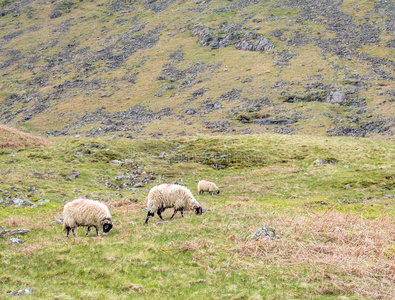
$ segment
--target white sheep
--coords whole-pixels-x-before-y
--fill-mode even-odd
[[[86,236],[89,236],[90,228],[94,226],[99,237],[99,229],[102,225],[103,231],[103,235],[107,235],[113,226],[111,219],[111,215],[107,206],[104,204],[97,201],[86,199],[77,199],[69,203],[64,206],[63,215],[63,232],[67,234],[67,238],[71,229],[74,236],[76,235],[74,229],[80,226],[88,226]]]
[[[214,193],[219,194],[220,192],[219,188],[217,187],[215,183],[205,180],[203,180],[198,182],[198,194],[204,194],[204,192],[209,192],[209,194],[214,195]]]
[[[154,216],[155,211],[161,219],[164,220],[161,214],[166,208],[174,208],[174,212],[171,218],[173,218],[177,211],[181,212],[182,217],[184,217],[183,210],[194,210],[197,215],[202,215],[202,208],[189,189],[183,186],[175,184],[169,183],[171,184],[162,184],[158,186],[153,187],[150,191],[148,195],[148,199],[147,204],[148,212],[145,224],[147,224],[150,216]]]

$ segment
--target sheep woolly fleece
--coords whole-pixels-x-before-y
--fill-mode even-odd
[[[220,189],[214,183],[209,181],[203,180],[198,182],[198,191],[199,195],[201,193],[207,192],[211,193],[215,193]]]
[[[80,226],[94,226],[99,229],[102,225],[102,221],[107,218],[111,219],[111,215],[107,206],[97,201],[86,199],[78,199],[69,203],[64,206],[63,215],[63,232],[67,234],[67,227],[74,228]]]
[[[193,206],[200,206],[199,202],[196,200],[190,190],[186,187],[175,184],[161,184],[161,185],[153,187],[150,191],[148,195],[147,207],[149,212],[154,213],[159,209],[163,210],[167,208],[173,208],[177,209],[182,208],[185,210],[193,210]]]

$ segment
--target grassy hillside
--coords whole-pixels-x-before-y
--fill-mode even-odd
[[[243,136],[191,137],[168,140],[147,140],[63,138],[46,147],[30,147],[15,149],[2,149],[0,163],[3,167],[0,176],[0,230],[23,228],[32,230],[27,236],[15,236],[23,240],[25,244],[11,244],[8,237],[0,239],[0,293],[4,298],[6,292],[29,288],[34,292],[28,299],[151,299],[161,297],[176,299],[194,298],[247,299],[338,299],[344,295],[349,299],[393,299],[395,245],[394,230],[394,173],[395,150],[393,142],[339,137],[320,137],[264,134]],[[85,237],[85,229],[77,229],[77,237],[64,238],[61,226],[54,221],[60,218],[64,202],[84,196],[106,202],[112,212],[114,228],[107,237]],[[200,217],[187,212],[184,219],[178,216],[170,222],[160,223],[156,215],[147,226],[143,225],[146,216],[145,203],[148,190],[156,184],[171,181],[186,184],[207,211]],[[221,189],[219,196],[197,195],[197,182],[202,179],[213,180]],[[278,239],[250,240],[249,236],[265,224],[275,230]],[[7,203],[14,199],[29,199],[36,206],[18,208]],[[167,221],[173,211],[166,210],[164,216]]]
[[[0,148],[14,148],[32,146],[41,146],[50,145],[51,143],[47,140],[43,138],[31,135],[8,126],[0,125]]]
[[[2,2],[0,14],[0,68],[2,73],[0,100],[0,118],[2,123],[17,125],[25,130],[53,135],[122,135],[129,138],[164,137],[204,134],[240,134],[270,132],[286,134],[340,135],[385,138],[394,135],[394,2],[381,0],[311,1],[212,0],[208,1],[156,0],[152,1],[95,0],[91,1],[62,0],[48,1],[25,0],[19,1],[7,0]]]

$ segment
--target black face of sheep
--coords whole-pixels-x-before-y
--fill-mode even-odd
[[[219,191],[218,189],[217,194],[220,194],[220,190]]]
[[[113,226],[111,222],[112,221],[107,221],[107,219],[103,225],[103,234],[104,236],[108,235],[109,231],[111,230]]]
[[[203,211],[202,212],[202,207],[194,207],[195,214],[198,215],[202,215]]]

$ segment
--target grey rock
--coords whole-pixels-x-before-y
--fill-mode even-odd
[[[53,223],[58,224],[62,224],[63,222],[63,218],[59,218],[61,219],[58,219],[54,221],[53,222]]]
[[[349,165],[344,165],[344,168],[349,168]]]
[[[112,164],[119,165],[123,164],[122,163],[122,162],[118,160],[113,160],[109,162]]]
[[[26,200],[26,199],[22,201],[21,204],[23,206],[28,206],[33,207],[35,204],[29,200]]]
[[[318,160],[314,161],[314,165],[322,165],[327,164],[327,161],[324,159],[319,159],[321,158],[317,159]]]
[[[327,164],[334,165],[336,164],[336,161],[333,159],[324,159],[320,158],[316,160],[316,162],[315,160],[313,164],[316,165],[323,165]]]
[[[385,194],[385,197],[389,199],[393,199],[394,197],[394,195],[390,194]]]
[[[78,178],[78,177],[80,174],[81,173],[75,170],[72,170],[71,173],[72,178],[74,179]]]
[[[11,238],[9,241],[9,243],[18,244],[23,244],[24,242],[23,240],[16,238]]]
[[[184,112],[189,115],[193,115],[197,113],[197,111],[196,110],[192,108],[189,108]]]
[[[333,92],[331,92],[327,95],[326,100],[329,103],[337,105],[344,105],[346,101],[346,96],[344,93],[337,91]]]
[[[276,233],[274,229],[267,225],[265,225],[252,234],[246,239],[250,240],[253,239],[257,240],[261,239],[268,240],[274,240],[279,239],[276,235]]]
[[[26,294],[33,294],[33,291],[31,289],[27,288],[23,289],[17,291],[13,291],[6,293],[6,295],[17,296],[23,295]]]
[[[0,232],[0,237],[3,237],[13,235],[23,235],[30,232],[30,230],[26,229],[16,229],[12,230],[4,230]]]
[[[352,186],[350,184],[346,184],[345,188],[348,189]]]
[[[160,159],[165,159],[167,155],[168,156],[169,155],[165,152],[161,152],[159,156]]]

